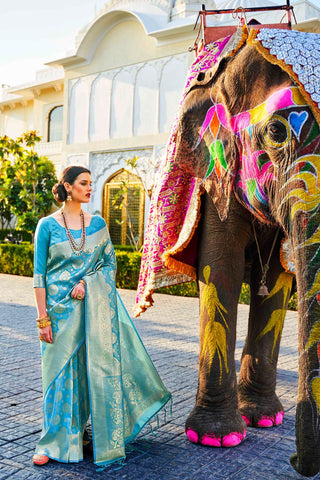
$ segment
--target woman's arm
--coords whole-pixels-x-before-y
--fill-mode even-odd
[[[38,316],[39,319],[44,318],[48,316],[46,306],[46,292],[45,288],[36,288],[35,286],[34,290],[36,303],[37,306]],[[53,343],[53,338],[51,325],[41,328],[39,328],[39,337],[41,337],[41,340],[46,342],[49,343]]]
[[[35,235],[34,254],[34,282],[33,280],[35,297],[39,319],[47,317],[46,298],[46,292],[45,283],[48,252],[50,237],[50,233],[47,225],[40,221],[38,224]],[[49,343],[53,342],[52,330],[51,325],[49,325],[39,329],[39,336],[42,341]]]
[[[37,308],[38,313],[38,317],[43,317],[47,316],[46,299],[46,292],[45,288],[36,288],[35,286],[34,291]]]

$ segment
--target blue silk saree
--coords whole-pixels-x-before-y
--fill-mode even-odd
[[[94,458],[95,464],[104,466],[125,458],[125,445],[133,440],[147,422],[167,403],[171,396],[163,384],[115,288],[116,260],[106,224],[100,216],[93,216],[90,225],[86,229],[86,247],[79,257],[72,252],[64,228],[50,215],[39,221],[35,237],[34,287],[46,288],[47,311],[52,323],[53,344],[41,343],[43,392],[43,429],[35,452],[61,462],[77,462],[83,459],[82,437],[90,414],[91,418]],[[81,278],[86,282],[86,298],[81,301],[71,298],[70,293]],[[80,238],[81,230],[71,230],[75,239]]]

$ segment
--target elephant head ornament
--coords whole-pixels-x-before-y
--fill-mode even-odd
[[[200,333],[201,347],[199,383],[196,405],[185,424],[190,441],[215,446],[231,446],[241,442],[245,435],[245,424],[260,427],[281,424],[284,409],[275,394],[275,372],[284,315],[291,289],[292,275],[279,260],[282,239],[287,236],[295,269],[298,297],[299,327],[299,382],[296,417],[296,439],[297,453],[291,457],[292,466],[303,475],[314,476],[320,469],[320,132],[317,105],[303,88],[298,77],[270,55],[265,55],[251,42],[245,42],[231,55],[221,60],[219,66],[198,75],[189,87],[181,109],[176,134],[175,164],[199,182],[204,190],[198,236],[198,278],[200,287],[201,321]],[[248,336],[243,354],[238,391],[236,387],[233,354],[235,338],[236,305],[248,258],[250,262],[251,305]],[[267,277],[271,294],[264,299],[256,293],[261,273],[258,254],[266,260],[270,252],[271,260]],[[318,77],[314,76],[314,98],[320,98],[319,67]],[[310,66],[320,61],[310,54]],[[280,231],[280,239],[274,239],[276,231]],[[256,245],[254,229],[258,232]],[[225,414],[222,405],[227,406]]]

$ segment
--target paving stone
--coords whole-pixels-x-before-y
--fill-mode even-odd
[[[156,294],[154,307],[138,318],[134,322],[165,384],[174,395],[172,414],[159,412],[159,427],[156,421],[152,421],[153,433],[147,426],[133,445],[123,468],[113,465],[101,471],[93,464],[91,456],[85,456],[84,461],[76,464],[63,464],[52,461],[40,468],[32,465],[32,456],[41,431],[42,397],[40,349],[35,322],[36,312],[33,296],[32,279],[0,274],[0,376],[1,380],[0,395],[0,480],[58,480],[64,479],[87,480],[91,479],[120,480],[294,480],[304,479],[290,467],[289,457],[295,450],[295,407],[298,377],[297,372],[298,355],[297,350],[297,315],[294,311],[287,314],[280,352],[277,386],[277,392],[284,406],[285,414],[283,425],[270,429],[247,429],[247,439],[235,449],[214,449],[191,444],[185,435],[184,426],[186,418],[194,405],[197,386],[199,343],[198,313],[199,308],[197,299]],[[246,337],[248,306],[239,305],[238,337],[236,344],[236,368],[239,373],[241,353]],[[119,290],[121,296],[130,313],[134,304],[135,291]],[[16,296],[13,292],[19,292],[19,305],[14,303]],[[320,480],[319,474],[312,478]],[[188,316],[186,329],[186,311]]]
[[[12,475],[19,471],[19,469],[3,464],[0,464],[0,479],[7,479],[11,478]]]

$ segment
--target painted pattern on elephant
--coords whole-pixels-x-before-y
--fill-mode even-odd
[[[273,311],[265,327],[259,335],[257,336],[256,341],[258,341],[265,335],[270,331],[274,330],[274,336],[273,345],[271,353],[271,356],[273,356],[275,348],[277,341],[280,341],[281,335],[283,328],[286,312],[286,306],[288,303],[291,294],[293,277],[291,274],[285,273],[281,273],[279,276],[275,285],[270,293],[262,302],[266,302],[279,292],[283,294],[282,308]]]
[[[273,172],[275,166],[267,156],[265,150],[251,151],[251,144],[254,126],[263,121],[262,134],[265,139],[272,147],[279,148],[285,147],[291,141],[292,132],[299,140],[302,128],[308,117],[308,113],[304,111],[299,113],[295,111],[289,113],[288,120],[279,115],[274,115],[274,112],[283,110],[287,111],[289,107],[306,106],[305,100],[296,86],[279,90],[270,96],[266,101],[250,110],[237,114],[229,119],[225,105],[217,104],[209,108],[201,128],[198,141],[194,148],[198,147],[206,131],[210,130],[213,140],[208,149],[210,154],[209,165],[203,180],[206,180],[213,172],[221,183],[221,170],[229,171],[225,153],[223,143],[218,137],[221,127],[241,138],[243,147],[239,160],[240,164],[236,188],[241,192],[242,198],[248,208],[253,211],[254,200],[267,206],[268,200],[265,191],[264,185],[271,180],[275,180]],[[268,135],[268,122],[271,117],[282,124],[285,135],[280,142],[276,142]],[[255,208],[254,213],[258,213],[265,221],[266,218],[262,211]],[[243,137],[244,130],[249,136],[249,140]]]
[[[200,368],[203,368],[205,362],[208,355],[208,364],[210,370],[213,359],[217,353],[219,359],[220,379],[220,383],[222,380],[222,375],[223,361],[226,372],[228,373],[227,352],[227,346],[226,331],[229,328],[226,322],[225,315],[227,311],[219,300],[216,287],[213,283],[209,281],[211,269],[209,265],[204,268],[203,273],[206,285],[202,295],[200,308],[207,313],[209,320],[205,328],[203,344],[202,350],[200,354]],[[219,323],[216,319],[218,313],[223,322]]]

